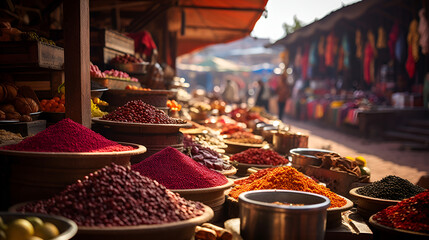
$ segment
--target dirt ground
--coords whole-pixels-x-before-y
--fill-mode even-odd
[[[377,181],[388,175],[395,175],[407,179],[413,183],[417,183],[421,176],[429,174],[429,151],[401,150],[399,143],[391,142],[377,142],[343,133],[337,130],[320,127],[308,122],[302,122],[288,118],[284,118],[283,122],[291,125],[292,132],[300,132],[309,134],[308,148],[328,149],[336,152],[342,156],[362,156],[366,159],[371,172],[371,181]]]

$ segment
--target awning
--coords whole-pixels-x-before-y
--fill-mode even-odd
[[[201,72],[207,72],[211,71],[216,72],[248,72],[251,70],[247,67],[243,66],[237,64],[233,62],[222,58],[216,57],[210,57],[198,64],[179,64],[178,63],[177,68],[183,70],[187,70]]]
[[[91,23],[103,25],[115,24],[127,32],[138,32],[143,30],[147,30],[149,23],[153,23],[153,20],[165,16],[166,23],[156,25],[157,29],[149,29],[149,31],[154,30],[163,30],[164,27],[170,34],[170,36],[175,35],[177,40],[177,56],[182,55],[211,44],[224,43],[236,40],[248,36],[263,13],[268,0],[151,0],[141,1],[119,0],[90,0],[91,19]],[[118,23],[109,22],[113,15],[120,19]]]
[[[364,0],[359,2],[346,6],[338,10],[331,13],[323,18],[308,25],[292,33],[270,45],[268,47],[283,45],[284,46],[292,45],[296,43],[300,43],[304,40],[309,38],[315,34],[322,32],[327,32],[335,30],[336,25],[340,24],[344,24],[350,21],[358,19],[362,17],[370,11],[380,11],[380,14],[384,14],[379,7],[384,4],[388,4],[392,5],[399,1],[393,0]]]

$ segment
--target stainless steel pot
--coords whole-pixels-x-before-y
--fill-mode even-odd
[[[240,232],[244,240],[282,240],[286,239],[291,240],[322,240],[325,236],[327,209],[330,205],[330,200],[326,197],[321,195],[299,191],[283,190],[257,190],[243,193],[239,195],[240,221]],[[295,204],[304,204],[303,206],[291,205],[293,206],[274,204],[276,202]]]
[[[323,162],[315,156],[318,153],[335,153],[335,152],[327,150],[320,149],[302,148],[295,148],[290,150],[289,154],[291,157],[292,163],[295,165],[308,166],[306,165],[320,166]]]

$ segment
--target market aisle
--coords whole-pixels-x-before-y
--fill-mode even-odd
[[[301,132],[309,134],[309,148],[319,148],[332,150],[338,153],[342,156],[362,156],[368,161],[368,166],[371,170],[371,181],[379,180],[388,175],[395,175],[407,179],[413,183],[417,182],[421,176],[429,174],[429,166],[428,159],[429,153],[426,151],[417,151],[399,150],[399,143],[387,142],[373,142],[369,140],[342,133],[336,130],[320,127],[307,122],[299,121],[284,117],[283,122],[291,125],[292,132]]]

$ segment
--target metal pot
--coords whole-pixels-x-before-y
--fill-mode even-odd
[[[239,196],[240,220],[240,231],[243,239],[250,240],[264,239],[267,240],[281,240],[285,239],[292,240],[322,240],[325,236],[327,209],[330,205],[330,200],[326,197],[321,195],[299,191],[283,190],[257,190],[243,193]],[[275,202],[294,204],[305,204],[303,205],[285,205],[273,204]]]
[[[307,166],[307,165],[320,166],[323,162],[315,156],[318,153],[335,153],[335,152],[327,150],[320,149],[300,148],[295,148],[290,150],[290,154],[292,161],[292,163],[296,165]]]
[[[282,154],[288,154],[291,149],[298,148],[304,148],[308,147],[308,135],[307,135],[300,133],[293,133],[286,131],[279,131],[274,134],[273,139],[274,150],[279,153]]]

